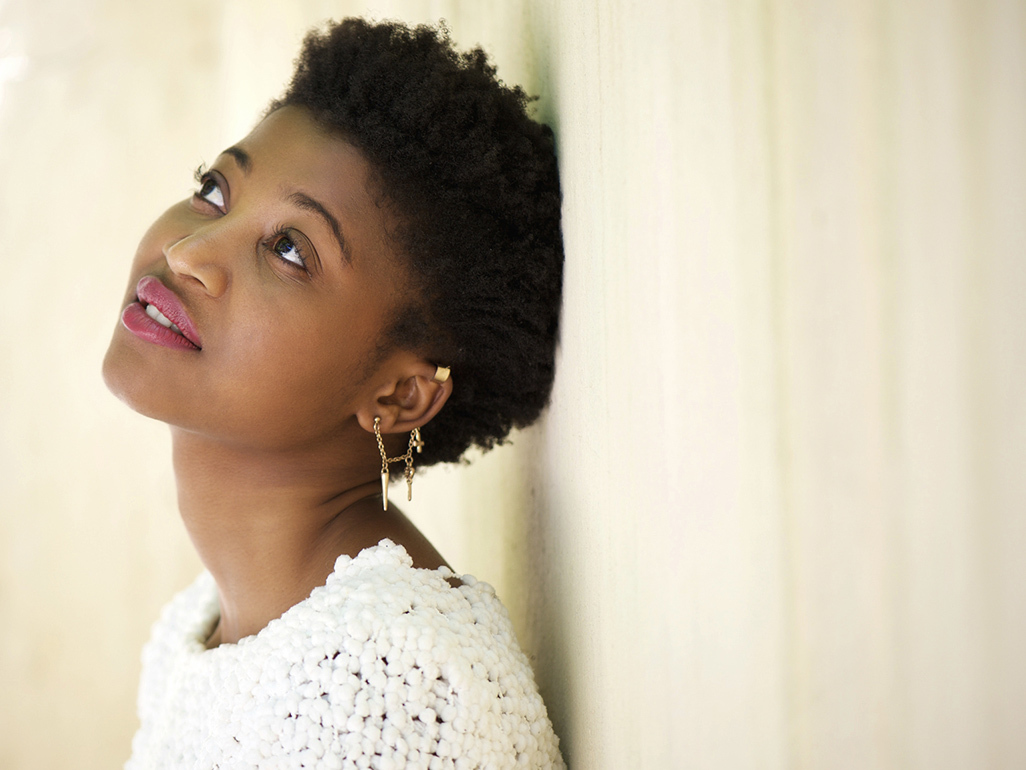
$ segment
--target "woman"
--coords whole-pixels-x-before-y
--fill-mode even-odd
[[[103,366],[107,386],[135,410],[170,424],[181,515],[207,571],[167,607],[146,648],[139,700],[140,725],[128,767],[562,767],[557,744],[525,659],[492,589],[468,576],[460,579],[388,497],[389,475],[403,474],[409,490],[416,466],[457,460],[470,445],[487,448],[538,416],[551,390],[562,268],[558,179],[551,132],[526,117],[524,92],[500,85],[483,52],[455,53],[445,31],[348,20],[307,37],[291,86],[250,134],[198,174],[195,196],[172,207],[146,233],[135,256],[122,313]]]

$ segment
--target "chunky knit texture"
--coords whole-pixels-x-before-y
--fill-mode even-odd
[[[203,645],[219,614],[215,582],[206,572],[167,605],[144,651],[138,708],[141,723],[126,770],[157,768],[271,768],[376,769],[564,768],[556,740],[526,658],[517,645],[507,614],[490,586],[465,575],[459,588],[450,585],[451,571],[415,569],[404,548],[385,540],[352,558],[340,555],[327,582],[256,635],[207,651]]]

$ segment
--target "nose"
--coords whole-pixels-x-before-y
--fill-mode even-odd
[[[163,248],[163,253],[170,268],[175,274],[187,280],[193,280],[200,284],[206,293],[214,297],[221,297],[228,288],[231,276],[228,264],[219,254],[224,248],[219,249],[214,234],[210,229],[205,228],[166,243]]]

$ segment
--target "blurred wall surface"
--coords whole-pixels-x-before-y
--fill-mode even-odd
[[[645,0],[395,0],[369,3],[319,0],[0,0],[0,701],[0,767],[11,770],[116,768],[128,757],[141,646],[162,604],[200,568],[177,517],[166,429],[129,412],[105,392],[98,373],[138,238],[160,211],[192,191],[191,169],[245,134],[285,81],[304,29],[327,17],[360,14],[419,22],[447,18],[460,45],[483,44],[506,79],[540,95],[537,112],[557,133],[565,200],[566,288],[558,382],[543,422],[471,466],[419,474],[411,513],[456,567],[497,585],[531,659],[572,768],[950,769],[1026,767],[1026,279],[1026,5],[1019,0]]]

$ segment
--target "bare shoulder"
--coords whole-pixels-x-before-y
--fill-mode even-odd
[[[386,538],[403,547],[412,559],[414,567],[433,570],[443,566],[451,568],[444,558],[423,533],[397,508],[390,503],[388,511],[382,511],[376,500],[369,500],[357,511],[353,511],[345,531],[345,538],[342,551],[354,556],[361,550],[378,544],[381,540]]]

